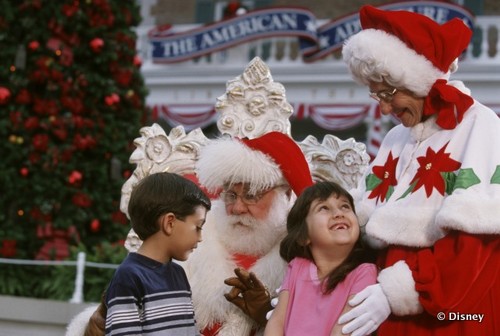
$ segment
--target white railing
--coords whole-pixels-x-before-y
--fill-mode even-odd
[[[212,65],[221,65],[228,64],[240,66],[246,64],[255,56],[259,56],[268,64],[274,67],[282,65],[295,66],[303,63],[298,46],[298,39],[294,37],[286,38],[279,37],[260,40],[236,46],[227,50],[193,60],[172,64],[160,64],[161,68],[171,68],[187,66],[200,68]],[[468,49],[464,61],[468,63],[493,63],[500,64],[500,16],[478,16],[475,22],[476,26],[471,45]],[[147,36],[148,31],[155,27],[143,25],[137,28],[138,39],[137,46],[140,55],[146,67],[152,65],[152,49]],[[339,53],[334,53],[315,63],[342,63],[339,57]],[[181,32],[190,30],[201,26],[196,24],[185,24],[172,27],[173,32]]]
[[[84,279],[85,267],[116,269],[120,265],[113,264],[90,262],[86,261],[86,256],[85,252],[79,252],[76,261],[69,260],[59,261],[37,260],[14,259],[6,258],[0,258],[0,264],[28,265],[41,266],[76,266],[74,291],[72,297],[69,301],[71,303],[80,303],[84,302],[83,293]]]
[[[479,16],[475,22],[475,30],[471,45],[467,50],[467,54],[465,59],[467,62],[492,63],[500,63],[500,16]]]

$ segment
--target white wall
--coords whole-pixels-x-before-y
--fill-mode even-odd
[[[71,320],[76,315],[87,307],[95,304],[90,303],[86,304],[77,304],[61,301],[46,300],[8,296],[0,296],[0,336],[65,336],[66,326]]]

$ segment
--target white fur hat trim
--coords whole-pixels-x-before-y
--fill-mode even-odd
[[[398,38],[382,30],[372,29],[365,29],[354,35],[347,40],[343,48],[343,59],[348,64],[353,76],[355,80],[363,84],[368,85],[368,81],[367,74],[352,72],[353,68],[356,68],[355,64],[360,63],[366,63],[370,72],[374,72],[382,75],[389,76],[397,82],[401,83],[401,86],[420,96],[426,96],[437,79],[449,79],[449,74],[444,73],[433,65],[426,57],[417,53]]]
[[[256,192],[264,190],[285,182],[285,180],[279,166],[267,155],[259,151],[253,150],[241,142],[235,139],[219,139],[213,141],[202,148],[199,159],[196,164],[196,173],[201,184],[210,192],[214,192],[223,187],[233,185],[237,183],[249,183],[250,187],[249,192]]]

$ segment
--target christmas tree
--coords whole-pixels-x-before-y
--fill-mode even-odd
[[[144,105],[147,92],[140,71],[140,60],[136,54],[136,36],[133,29],[141,21],[137,1],[101,0],[66,0],[62,1],[42,0],[0,0],[0,140],[0,180],[0,257],[4,258],[53,260],[74,259],[76,251],[84,249],[98,261],[107,254],[123,256],[123,242],[129,229],[128,220],[119,209],[121,187],[134,168],[127,161],[133,149],[132,141],[139,133],[146,110]],[[58,282],[72,281],[74,269],[61,271],[58,267],[26,267],[2,264],[0,279],[0,294],[64,298],[72,285],[62,295]],[[102,286],[88,299],[98,299]],[[56,280],[54,276],[67,273],[66,280]],[[108,281],[106,273],[102,285]]]

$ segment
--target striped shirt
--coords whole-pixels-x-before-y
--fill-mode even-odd
[[[194,309],[192,302],[190,286],[183,268],[173,261],[163,264],[139,254],[135,253],[130,253],[116,271],[107,289],[106,296],[107,315],[106,320],[106,335],[154,335],[187,336],[200,335],[195,325]]]

